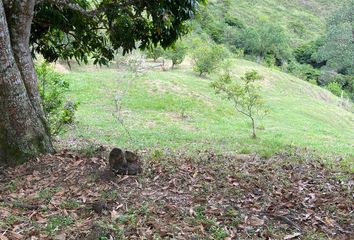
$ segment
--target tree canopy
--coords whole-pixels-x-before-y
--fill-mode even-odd
[[[171,45],[180,36],[188,32],[188,24],[186,20],[193,18],[197,11],[200,3],[204,3],[206,0],[192,0],[170,1],[166,0],[150,1],[123,0],[104,0],[100,1],[82,0],[71,1],[67,0],[62,1],[56,0],[42,0],[35,6],[31,37],[31,44],[32,52],[37,52],[41,54],[49,61],[55,61],[60,58],[65,60],[74,58],[79,61],[87,62],[89,55],[94,58],[95,63],[105,64],[114,57],[115,50],[122,49],[124,54],[136,48],[138,41],[139,48],[143,49],[159,43],[164,48]]]
[[[273,54],[276,58],[285,60],[289,57],[290,53],[289,48],[289,40],[283,28],[280,26],[267,21],[263,21],[262,24],[257,25],[256,27],[252,27],[244,30],[241,38],[244,49],[249,52],[262,58],[267,54]]]
[[[354,75],[354,8],[354,0],[350,0],[348,4],[339,9],[328,21],[328,30],[326,35],[326,39],[324,45],[319,49],[318,56],[318,60],[323,61],[327,61],[326,67],[341,73],[350,75]]]

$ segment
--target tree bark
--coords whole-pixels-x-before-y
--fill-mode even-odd
[[[15,1],[11,1],[11,6],[4,5],[2,0],[0,0],[0,164],[5,164],[14,165],[43,153],[53,152],[53,149],[46,124],[44,113],[42,108],[38,89],[37,78],[29,48],[29,42],[30,30],[33,14],[34,0]]]
[[[257,138],[256,135],[255,122],[254,118],[250,116],[252,124],[252,138],[255,138],[253,139]]]

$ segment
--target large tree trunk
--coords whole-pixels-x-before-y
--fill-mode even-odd
[[[46,125],[43,111],[40,100],[36,76],[29,48],[29,42],[30,30],[33,14],[34,0],[10,1],[13,3],[3,6],[8,2],[0,0],[0,164],[8,164],[13,165],[24,161],[39,154],[44,153],[52,152],[53,148],[50,139]]]

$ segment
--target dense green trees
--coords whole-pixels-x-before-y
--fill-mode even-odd
[[[268,54],[273,55],[276,59],[284,61],[290,57],[290,53],[289,40],[282,27],[267,21],[262,21],[262,23],[257,25],[253,27],[248,28],[242,31],[241,39],[241,43],[246,52],[250,53],[257,56],[259,62]]]
[[[348,96],[352,99],[354,99],[354,42],[354,0],[349,0],[346,5],[336,11],[328,20],[327,34],[317,40],[305,44],[295,49],[294,56],[298,63],[291,63],[289,70],[293,73],[306,80],[315,79],[319,85],[324,86],[336,95],[345,97]]]
[[[343,6],[342,8],[337,11],[334,15],[330,17],[328,24],[328,29],[323,46],[320,47],[317,56],[319,61],[326,61],[326,68],[331,70],[335,70],[336,72],[348,75],[354,75],[354,0],[350,0],[348,5]]]
[[[311,33],[310,27],[304,24],[308,19],[294,21],[291,16],[280,19],[272,18],[273,12],[262,16],[263,9],[248,9],[253,4],[238,3],[234,1],[215,0],[209,3],[202,11],[201,16],[195,25],[195,31],[201,35],[207,34],[211,40],[218,44],[226,46],[230,51],[246,58],[268,66],[279,67],[283,70],[291,73],[305,80],[325,86],[332,82],[337,82],[346,93],[354,99],[352,78],[354,70],[354,40],[353,32],[354,0],[348,0],[341,2],[342,6],[328,19],[328,25],[326,34],[320,35],[321,31]],[[246,8],[254,20],[246,22],[247,16],[233,11],[237,8]],[[323,21],[320,17],[315,20]]]

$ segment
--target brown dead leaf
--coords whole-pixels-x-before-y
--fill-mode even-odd
[[[117,181],[117,183],[123,182],[124,181],[130,177],[127,175],[125,175],[125,176]]]
[[[0,235],[0,240],[10,240],[4,235]]]
[[[189,210],[189,214],[190,216],[194,216],[195,214],[195,212],[193,208],[190,208]]]
[[[5,218],[7,217],[11,215],[12,214],[8,211],[4,209],[0,209],[0,218],[6,219]]]
[[[24,239],[24,236],[18,233],[12,231],[8,233],[10,234],[10,239],[14,239],[15,240],[16,239],[20,239],[18,240],[23,239]]]
[[[64,232],[63,234],[57,235],[54,237],[54,240],[65,240],[66,239],[66,235]]]
[[[325,222],[327,226],[334,227],[336,222],[334,222],[336,221],[328,217],[325,217]]]
[[[111,212],[111,219],[112,221],[116,221],[119,217],[119,215],[117,211],[113,210]]]
[[[301,235],[301,233],[294,233],[290,235],[286,235],[284,238],[284,240],[287,240],[295,238]]]
[[[254,216],[252,216],[249,220],[249,224],[252,226],[257,227],[255,226],[260,226],[264,225],[264,220]]]

